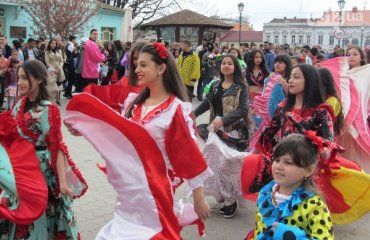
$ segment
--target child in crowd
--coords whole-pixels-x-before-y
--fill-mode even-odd
[[[7,62],[8,70],[8,74],[6,78],[6,84],[5,84],[7,99],[7,109],[11,109],[15,100],[17,93],[17,85],[18,77],[17,72],[18,68],[22,63],[18,58],[18,54],[19,54],[18,50],[12,50],[12,55],[8,58]]]
[[[261,189],[257,202],[256,229],[248,234],[247,239],[334,239],[331,217],[326,204],[316,192],[313,182],[312,177],[315,171],[318,155],[317,147],[313,143],[319,141],[317,137],[313,136],[309,138],[301,134],[290,134],[282,139],[276,146],[273,152],[272,159],[272,172],[274,180]]]

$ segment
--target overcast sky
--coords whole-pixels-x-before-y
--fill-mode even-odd
[[[239,18],[238,3],[243,2],[245,6],[242,16],[248,17],[255,30],[263,30],[263,23],[268,22],[275,17],[281,18],[285,16],[288,17],[310,17],[311,15],[314,17],[318,17],[322,16],[322,13],[330,8],[334,11],[339,9],[338,8],[337,0],[242,0],[197,0],[192,2],[196,4],[188,4],[183,7],[185,8],[189,8],[207,16],[214,15],[225,17],[230,17]],[[360,0],[346,0],[345,10],[351,10],[353,6],[357,6],[359,9],[363,9],[366,2],[367,6],[366,9],[370,9],[370,1]]]

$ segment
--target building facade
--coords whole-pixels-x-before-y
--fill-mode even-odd
[[[22,5],[26,0],[0,0],[0,32],[7,36],[9,43],[14,39],[26,39],[30,37],[37,38],[33,32],[33,24]],[[98,30],[100,34],[100,39],[105,41],[118,39],[120,38],[124,19],[124,11],[125,10],[100,3],[98,6],[98,14],[92,18],[90,22],[86,26],[83,33],[78,37],[88,37],[91,29],[94,28]]]
[[[332,11],[324,12],[323,16],[318,19],[296,18],[284,18],[278,19],[276,18],[269,22],[264,24],[263,35],[264,41],[268,41],[275,44],[288,44],[292,46],[299,47],[306,45],[319,45],[325,49],[331,49],[336,45],[344,46],[349,43],[364,47],[370,44],[370,10],[364,10],[360,11],[356,8],[353,8],[352,11],[344,11],[341,18],[339,12]],[[344,35],[342,39],[339,39],[338,32],[339,27],[344,31]]]

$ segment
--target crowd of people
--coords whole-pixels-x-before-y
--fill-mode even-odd
[[[205,196],[213,196],[220,204],[219,213],[228,219],[234,217],[239,207],[250,201],[257,201],[256,227],[247,234],[246,239],[334,239],[333,224],[346,224],[358,220],[370,210],[370,179],[369,112],[368,79],[370,68],[365,53],[359,46],[349,45],[346,50],[336,47],[333,53],[327,53],[318,46],[307,46],[292,51],[289,45],[274,46],[266,41],[262,46],[242,44],[240,48],[225,45],[221,47],[206,39],[196,48],[187,40],[170,44],[161,40],[152,42],[140,41],[123,44],[119,41],[99,43],[97,29],[91,29],[89,38],[77,44],[75,36],[70,36],[65,44],[59,36],[47,42],[29,39],[24,47],[16,39],[10,48],[4,36],[0,36],[0,64],[2,104],[6,93],[8,110],[0,113],[0,152],[4,168],[0,182],[0,239],[81,239],[72,207],[73,199],[80,197],[86,192],[88,184],[70,156],[61,133],[62,122],[58,108],[61,102],[61,92],[68,100],[64,122],[71,135],[85,137],[102,156],[107,165],[100,166],[118,195],[114,218],[99,231],[96,239],[180,239],[181,228],[196,223],[200,234],[204,234],[204,223],[212,214]],[[194,200],[194,205],[173,200],[176,190],[184,181]],[[196,126],[196,118],[209,111],[209,123]],[[192,103],[195,96],[200,103],[194,109]],[[345,153],[343,147],[352,150]],[[28,164],[19,164],[26,159]]]

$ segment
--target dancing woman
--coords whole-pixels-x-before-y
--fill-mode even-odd
[[[186,90],[180,79],[174,60],[170,52],[162,44],[154,43],[145,46],[140,52],[136,72],[137,76],[135,84],[145,88],[139,95],[131,93],[126,100],[123,112],[124,117],[119,115],[96,98],[86,93],[75,96],[67,107],[67,116],[65,122],[71,132],[76,135],[81,134],[86,137],[101,154],[106,163],[106,170],[108,179],[118,194],[118,203],[113,219],[101,229],[96,239],[181,239],[180,232],[182,227],[196,222],[198,218],[207,219],[210,215],[210,209],[204,198],[203,191],[203,181],[213,174],[207,166],[197,145],[193,123],[190,117],[192,106],[187,100]],[[179,204],[174,202],[172,186],[179,178],[185,179],[194,197],[194,208],[189,204]],[[171,176],[176,176],[173,182],[169,181]],[[101,144],[102,139],[106,144]]]
[[[72,199],[83,195],[87,188],[86,182],[70,157],[66,146],[63,141],[61,130],[61,123],[59,110],[57,106],[50,102],[47,87],[47,70],[42,62],[35,60],[30,60],[22,64],[18,71],[19,81],[18,79],[19,94],[23,97],[16,104],[12,111],[16,126],[20,136],[33,144],[39,161],[40,168],[45,178],[49,193],[46,211],[34,222],[28,225],[20,225],[10,222],[1,222],[1,229],[6,231],[0,234],[0,239],[14,239],[14,233],[17,239],[71,239],[75,240],[79,239],[79,233],[77,228],[76,219],[72,210]]]

